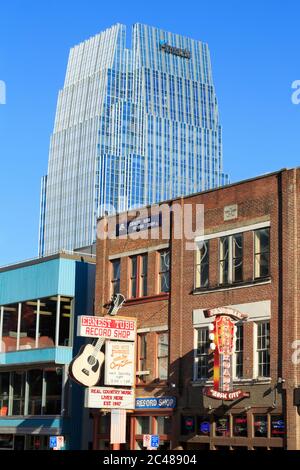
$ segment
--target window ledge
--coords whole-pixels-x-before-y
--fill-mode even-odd
[[[271,283],[271,279],[272,278],[268,277],[266,278],[262,278],[255,280],[242,282],[242,283],[227,284],[222,286],[219,285],[215,287],[203,288],[195,288],[192,292],[193,295],[197,295],[206,294],[214,292],[225,291],[243,288],[246,288],[255,286],[260,285],[269,284]]]
[[[140,304],[157,301],[168,300],[169,298],[169,293],[161,293],[159,294],[154,294],[156,295],[142,297],[134,298],[127,299],[123,305],[123,307]]]
[[[236,385],[258,385],[270,384],[271,382],[271,378],[269,377],[260,377],[256,378],[248,378],[234,379],[233,382]],[[213,380],[193,380],[190,382],[193,387],[199,387],[212,386],[213,384]]]

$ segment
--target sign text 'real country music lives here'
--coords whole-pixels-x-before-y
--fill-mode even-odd
[[[119,317],[115,318],[107,317],[85,316],[78,316],[77,333],[78,336],[86,337],[110,339],[131,341],[135,341],[136,329],[136,321],[131,318]]]

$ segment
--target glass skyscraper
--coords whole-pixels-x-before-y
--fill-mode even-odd
[[[95,241],[97,217],[108,211],[121,211],[216,187],[228,183],[228,177],[222,171],[222,138],[217,101],[213,82],[208,44],[152,27],[136,23],[132,28],[132,49],[126,48],[126,26],[118,24],[70,49],[64,88],[59,93],[53,134],[51,138],[48,171],[42,182],[39,248],[40,255],[50,254],[62,249],[70,250],[90,245]]]

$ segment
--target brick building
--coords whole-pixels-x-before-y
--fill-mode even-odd
[[[127,299],[119,315],[136,317],[138,322],[136,409],[127,415],[131,449],[142,449],[142,434],[160,434],[161,448],[210,449],[245,447],[249,449],[264,448],[300,449],[300,423],[297,388],[300,384],[300,374],[297,360],[296,340],[300,339],[299,288],[299,266],[298,262],[300,227],[299,207],[300,169],[281,171],[168,202],[171,210],[167,216],[151,216],[149,222],[156,221],[151,228],[140,226],[141,214],[135,219],[140,229],[133,234],[133,223],[122,226],[123,214],[119,216],[116,238],[97,239],[97,250],[95,309],[97,316],[107,313],[106,305],[114,293],[121,292]],[[233,388],[251,395],[228,401],[212,398],[203,393],[213,384],[212,371],[212,354],[209,337],[209,324],[213,321],[205,315],[205,310],[216,308],[230,307],[247,316],[247,320],[236,322],[236,341],[232,364]],[[175,235],[177,223],[175,205],[182,208],[191,203],[193,210],[193,227],[196,223],[196,205],[204,205],[204,237],[195,236],[196,249],[192,250],[185,235],[179,238]],[[94,448],[106,448],[109,444],[109,415],[94,412]],[[104,219],[98,222],[98,234],[103,233]],[[162,221],[170,223],[167,229]]]

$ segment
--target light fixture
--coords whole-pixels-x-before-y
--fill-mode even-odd
[[[70,302],[71,300],[70,298],[62,297],[60,299],[61,302]],[[58,297],[50,297],[50,301],[51,300],[57,301],[58,299]]]
[[[65,305],[63,308],[66,310],[71,310],[71,305]]]
[[[39,314],[42,315],[49,316],[53,315],[53,312],[47,311],[40,311]],[[36,309],[34,312],[36,314],[38,313]]]
[[[15,312],[17,309],[13,307],[4,307],[4,311],[11,312]]]
[[[64,313],[63,312],[62,317],[66,317],[70,318],[71,315],[68,313]]]
[[[251,408],[251,406],[249,405],[244,407],[244,411],[249,411]]]
[[[35,306],[37,306],[38,304],[38,303],[36,300],[35,302],[31,301],[30,302],[26,302],[26,305]],[[46,306],[46,303],[43,303],[41,301],[39,305],[41,306],[45,307],[43,306]]]

